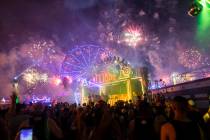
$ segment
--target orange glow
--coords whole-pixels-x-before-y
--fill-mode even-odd
[[[52,83],[57,86],[61,84],[62,82],[62,80],[58,77],[53,77]]]

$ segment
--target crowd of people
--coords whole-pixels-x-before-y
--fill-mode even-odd
[[[16,103],[16,96],[14,93],[11,97],[11,103],[9,108],[0,108],[0,140],[20,140],[21,130],[28,128],[33,129],[33,140],[109,140],[189,140],[210,140],[210,108],[206,114],[201,114],[193,101],[177,95],[173,100],[164,100],[149,102],[146,98],[142,99],[139,98],[135,103],[131,101],[119,101],[114,104],[116,105],[110,105],[102,100],[97,101],[96,103],[92,102],[81,105],[65,103],[58,103],[51,106],[40,103],[32,104],[24,104]]]

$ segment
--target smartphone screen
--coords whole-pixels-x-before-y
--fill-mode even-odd
[[[20,134],[20,140],[32,140],[33,134],[33,129],[31,128],[27,128],[25,129],[21,129]]]

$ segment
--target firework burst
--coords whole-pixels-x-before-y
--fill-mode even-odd
[[[179,63],[183,65],[185,67],[190,69],[194,69],[199,67],[202,63],[202,55],[198,50],[191,48],[191,49],[184,51],[186,52],[181,53],[181,54],[178,59]]]
[[[147,33],[145,29],[144,29],[142,25],[143,23],[139,27],[137,22],[142,15],[142,11],[145,16],[145,12],[141,10],[140,12],[140,16],[138,13],[135,15],[132,8],[130,8],[125,11],[123,9],[119,8],[115,8],[113,9],[105,10],[101,12],[101,18],[99,23],[98,24],[97,29],[99,33],[98,38],[99,36],[99,43],[111,45],[113,45],[108,43],[114,43],[122,45],[128,45],[126,46],[136,47],[141,44],[145,44],[148,46],[159,46],[160,42],[158,37],[153,35],[153,33]]]
[[[32,68],[31,69],[27,69],[25,72],[24,74],[23,72],[23,80],[28,84],[26,85],[30,87],[36,85],[38,83],[46,83],[48,80],[48,75],[45,73],[41,73],[36,70],[37,69]]]
[[[120,38],[122,30],[128,24],[127,20],[128,20],[130,16],[130,12],[125,12],[127,13],[120,12],[120,9],[116,8],[117,9],[106,10],[100,13],[102,18],[100,22],[98,24],[97,29],[99,33],[99,43],[108,43],[115,42],[119,44],[121,42]]]
[[[135,48],[136,47],[140,44],[143,43],[144,40],[143,33],[142,29],[138,26],[129,26],[128,29],[127,27],[123,33],[123,37],[122,41],[126,43],[127,45]]]
[[[39,65],[44,64],[51,64],[55,58],[56,56],[56,52],[54,48],[54,43],[52,41],[46,42],[48,41],[34,41],[31,45],[31,46],[28,52],[29,57],[31,58],[34,63]]]

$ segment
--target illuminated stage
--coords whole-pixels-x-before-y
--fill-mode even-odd
[[[82,93],[81,99],[81,103],[86,103],[90,101],[90,100],[95,101],[102,99],[107,101],[109,104],[113,105],[116,101],[120,100],[127,101],[131,100],[134,101],[138,97],[136,96],[141,96],[147,92],[148,83],[147,80],[147,69],[145,68],[140,68],[133,70],[130,68],[125,69],[120,71],[119,77],[106,71],[100,73],[95,75],[93,79],[94,83],[98,83],[93,86],[82,85],[82,89],[81,93]]]
[[[55,100],[58,102],[66,102],[79,104],[80,103],[82,104],[91,101],[95,102],[101,99],[106,101],[111,104],[113,104],[118,100],[130,101],[129,100],[135,101],[136,98],[146,93],[148,89],[148,69],[144,67],[134,67],[128,62],[123,58],[115,54],[109,49],[94,45],[81,45],[83,46],[78,46],[68,52],[67,53],[62,63],[60,73],[52,73],[45,70],[41,66],[37,65],[32,65],[16,76],[14,77],[13,84],[14,91],[20,96],[20,100],[24,102],[49,102],[48,99],[52,101]]]

